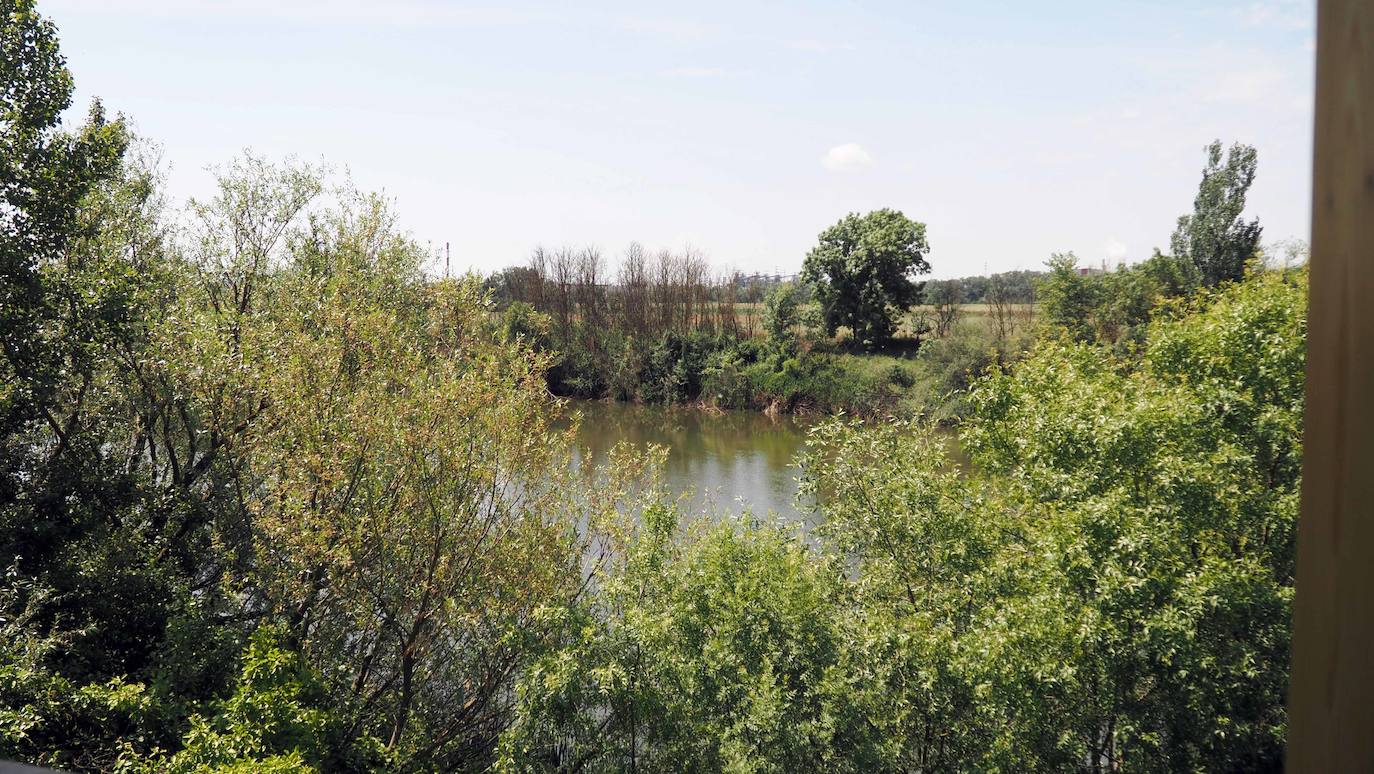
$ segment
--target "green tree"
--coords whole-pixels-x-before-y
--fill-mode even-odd
[[[388,763],[381,741],[371,737],[350,738],[351,730],[331,702],[322,677],[295,651],[284,645],[285,635],[270,626],[255,631],[242,655],[242,664],[231,695],[206,707],[206,713],[192,716],[180,750],[170,755],[156,753],[146,756],[125,754],[116,766],[120,771],[179,774],[243,771],[301,774],[317,772],[372,771],[383,769]]]
[[[820,501],[822,543],[842,563],[853,568],[851,588],[855,626],[846,647],[852,711],[877,728],[873,770],[977,770],[989,752],[990,735],[981,718],[998,710],[975,691],[979,679],[959,651],[976,640],[968,635],[992,589],[981,584],[999,537],[991,513],[998,507],[985,499],[976,480],[962,476],[949,465],[944,442],[931,425],[917,421],[893,421],[871,426],[832,420],[814,430],[802,459],[802,492]]]
[[[764,327],[770,340],[775,346],[789,350],[795,347],[796,337],[794,330],[800,320],[799,307],[799,290],[794,283],[782,283],[771,290],[767,295],[764,302]]]
[[[1076,257],[1072,252],[1053,255],[1047,263],[1049,270],[1039,281],[1037,294],[1046,323],[1069,334],[1072,338],[1083,341],[1091,341],[1095,334],[1093,315],[1100,302],[1100,292],[1092,278],[1081,273],[1077,265]]]
[[[871,739],[861,717],[848,712],[850,682],[844,679],[842,584],[838,565],[819,559],[781,530],[724,522],[688,535],[675,534],[678,512],[659,503],[648,510],[645,529],[630,547],[623,569],[611,577],[592,607],[546,609],[543,616],[563,623],[565,642],[535,663],[520,683],[516,720],[502,739],[501,771],[706,771],[761,772],[862,770]]]
[[[231,479],[251,540],[236,547],[242,555],[217,586],[233,599],[251,599],[260,621],[282,626],[285,646],[319,674],[335,711],[355,733],[380,739],[392,764],[401,769],[464,769],[484,766],[508,717],[509,683],[525,662],[535,606],[576,596],[584,544],[575,529],[606,507],[601,492],[588,492],[574,477],[568,434],[553,428],[556,406],[548,399],[543,376],[550,360],[519,337],[510,341],[497,330],[495,310],[476,278],[433,281],[423,275],[424,250],[392,228],[393,217],[380,197],[331,188],[323,205],[302,208],[323,185],[308,169],[265,165],[250,159],[234,167],[220,182],[220,195],[198,207],[197,285],[162,330],[175,380],[191,401],[190,416],[240,415],[250,430],[234,444]]]
[[[1199,280],[1195,267],[1187,260],[1157,253],[1140,264],[1102,273],[1084,273],[1079,270],[1072,253],[1054,256],[1049,262],[1050,271],[1041,278],[1039,288],[1046,323],[1054,329],[1066,332],[1073,340],[1132,346],[1140,343],[1146,324],[1166,300],[1191,293],[1197,289]]]
[[[1245,263],[1257,255],[1262,230],[1257,219],[1247,222],[1242,219],[1247,193],[1256,175],[1257,153],[1253,146],[1237,143],[1227,150],[1223,161],[1223,146],[1218,139],[1206,148],[1207,158],[1192,214],[1181,216],[1171,240],[1171,251],[1177,256],[1189,259],[1197,268],[1204,283],[1209,286],[1240,279],[1244,275]]]
[[[121,122],[107,123],[99,102],[92,102],[85,125],[74,134],[59,130],[61,116],[71,103],[73,83],[59,50],[55,27],[36,12],[32,0],[10,2],[0,19],[0,354],[0,376],[5,380],[0,405],[6,463],[24,459],[23,440],[11,447],[12,436],[27,422],[43,419],[59,377],[64,353],[80,342],[70,340],[72,306],[79,303],[54,266],[81,228],[78,207],[94,186],[115,176],[128,138]],[[14,484],[16,472],[7,469],[7,484]]]
[[[1030,358],[979,383],[961,439],[976,466],[963,477],[947,468],[938,441],[921,425],[868,427],[833,422],[817,429],[805,466],[808,490],[822,494],[823,540],[854,568],[857,632],[845,650],[867,668],[873,693],[855,692],[853,709],[884,729],[887,767],[947,770],[1276,771],[1281,766],[1300,458],[1306,283],[1304,274],[1268,272],[1173,305],[1148,324],[1140,355],[1121,359],[1099,345],[1045,341]]]
[[[925,302],[932,310],[935,336],[942,338],[950,334],[957,323],[961,313],[962,286],[960,280],[949,280],[937,283],[929,283],[922,294]]]
[[[81,276],[90,276],[81,258],[67,251],[89,226],[80,217],[81,205],[102,182],[117,178],[128,138],[121,122],[107,123],[99,102],[92,103],[85,125],[72,134],[58,129],[62,112],[70,105],[73,83],[59,50],[54,26],[37,13],[31,0],[10,3],[0,18],[0,292],[0,504],[0,531],[61,520],[50,508],[58,509],[75,474],[66,464],[77,414],[66,412],[65,376],[75,369],[89,386],[92,365],[85,356],[95,337],[120,321],[110,318],[119,311],[100,304],[107,296],[86,297]],[[47,436],[57,440],[55,447],[44,442]]]
[[[896,317],[916,302],[920,289],[913,276],[928,273],[926,227],[891,209],[879,209],[862,216],[853,212],[820,234],[818,244],[805,257],[802,279],[814,287],[827,333],[833,335],[840,326],[849,326],[856,341],[869,345],[880,345],[890,339],[896,328]]]

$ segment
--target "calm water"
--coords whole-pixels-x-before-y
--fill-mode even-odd
[[[794,464],[794,456],[803,449],[809,421],[788,416],[772,418],[757,412],[728,412],[716,414],[680,407],[647,406],[601,401],[572,401],[569,409],[583,414],[578,436],[579,446],[597,462],[604,460],[615,443],[626,441],[642,446],[655,443],[669,447],[664,474],[669,491],[688,493],[684,506],[687,513],[716,512],[738,512],[747,508],[760,518],[774,512],[784,520],[806,522],[811,510],[796,505],[798,468]]]

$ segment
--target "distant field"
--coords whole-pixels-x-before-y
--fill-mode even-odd
[[[764,336],[763,325],[765,306],[764,302],[735,302],[734,307],[736,319],[743,332],[758,337]],[[959,324],[977,326],[986,330],[994,324],[992,306],[987,304],[963,304],[959,307]],[[920,305],[912,308],[900,318],[896,338],[913,338],[915,334],[915,321],[918,315],[925,315],[928,321],[933,322],[934,306]],[[1026,329],[1029,318],[1034,319],[1038,311],[1038,304],[1013,304],[1009,305],[1014,321],[1014,328],[1018,330]],[[702,306],[702,312],[714,316],[716,309],[715,302],[708,302]],[[803,305],[803,311],[815,311],[815,302]]]
[[[989,315],[993,312],[991,305],[985,304],[963,304],[958,306],[962,313],[973,315]],[[1013,304],[1009,305],[1013,312],[1019,313],[1023,313],[1027,310],[1036,308],[1039,305],[1033,304]],[[913,308],[913,311],[920,311],[933,312],[934,307],[927,305],[921,305]]]
[[[763,336],[762,321],[765,305],[761,302],[736,302],[735,307],[736,315],[745,328],[753,331],[755,335]],[[993,312],[990,304],[963,304],[959,306],[960,323],[987,327],[993,325]],[[898,326],[897,337],[902,338],[911,338],[914,334],[914,320],[917,315],[922,314],[932,318],[935,308],[928,305],[920,305],[913,308],[903,315]],[[1028,317],[1033,319],[1038,311],[1038,304],[1013,304],[1009,306],[1015,320],[1015,326],[1018,330],[1024,327]],[[805,305],[805,309],[813,309],[817,306],[813,303]],[[751,319],[755,324],[749,325]]]

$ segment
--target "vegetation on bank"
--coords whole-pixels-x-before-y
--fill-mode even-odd
[[[813,433],[804,483],[821,501],[821,549],[810,552],[788,532],[747,520],[679,530],[672,514],[651,516],[600,593],[560,615],[566,629],[559,647],[538,657],[522,680],[514,723],[502,740],[502,765],[513,770],[544,770],[1115,771],[1278,771],[1281,766],[1300,453],[1306,274],[1264,273],[1184,301],[1147,326],[1139,352],[1119,356],[1107,345],[1047,338],[1022,362],[977,383],[960,440],[973,455],[973,469],[954,472],[939,441],[922,422],[856,423],[832,420]]]
[[[1063,258],[1045,281],[1037,335],[1023,358],[995,362],[967,385],[960,435],[973,467],[956,472],[924,420],[823,423],[803,461],[806,487],[820,502],[818,542],[748,514],[686,525],[654,476],[662,451],[619,449],[605,469],[581,470],[545,385],[566,329],[594,355],[614,350],[601,301],[499,311],[479,281],[426,278],[423,249],[395,230],[385,203],[303,167],[245,159],[221,171],[216,195],[178,215],[162,209],[158,176],[139,161],[125,126],[96,110],[73,132],[57,125],[73,90],[50,24],[20,0],[0,20],[0,43],[14,67],[0,71],[0,230],[0,757],[77,771],[161,772],[486,771],[1280,771],[1301,453],[1307,273],[1237,268],[1230,259],[1256,231],[1201,212],[1227,239],[1189,241],[1187,254],[1111,275],[1084,275]],[[712,349],[685,361],[706,303],[691,280],[629,313],[651,342],[679,339],[678,348],[646,349],[665,396],[708,369]],[[906,367],[911,360],[831,352],[807,340],[806,302],[782,286],[769,298],[758,362],[827,357],[854,373]],[[918,353],[955,371],[964,354],[931,355],[963,334],[957,320]],[[1199,202],[1233,200],[1244,173]]]
[[[915,277],[928,272],[926,227],[891,209],[847,216],[821,234],[796,280],[763,282],[736,274],[714,279],[704,257],[695,251],[650,253],[632,243],[612,277],[598,249],[536,249],[527,266],[506,268],[485,281],[501,308],[505,333],[553,355],[548,384],[556,395],[654,403],[698,403],[718,408],[879,416],[926,416],[953,421],[967,412],[968,387],[991,366],[1005,366],[1021,358],[1039,335],[1065,335],[1077,341],[1104,341],[1124,350],[1139,346],[1145,327],[1159,306],[1219,283],[1240,280],[1248,261],[1263,261],[1259,223],[1240,218],[1257,167],[1254,149],[1238,144],[1225,153],[1219,142],[1210,145],[1193,212],[1180,218],[1171,242],[1173,255],[1155,254],[1144,262],[1107,271],[1079,265],[1073,253],[1052,256],[1044,272],[1012,272],[919,284]]]
[[[817,292],[817,281],[771,283],[765,293],[735,277],[709,282],[709,269],[699,254],[662,252],[650,256],[634,244],[624,254],[615,283],[604,282],[604,259],[597,250],[536,250],[529,266],[508,268],[485,281],[501,311],[500,326],[509,340],[520,340],[553,357],[547,381],[554,395],[666,404],[683,403],[787,413],[845,413],[864,416],[928,414],[948,418],[958,415],[968,383],[989,364],[1009,362],[1025,348],[1034,328],[1034,307],[1008,302],[975,310],[959,305],[912,306],[917,286],[909,279],[893,291],[901,298],[864,309],[873,319],[863,323],[834,311],[827,322],[824,309],[847,303],[838,289],[833,298]],[[866,345],[855,340],[850,324],[871,332]],[[757,291],[763,294],[759,304],[736,300]],[[879,274],[903,277],[901,268],[886,267]],[[871,281],[860,278],[844,281],[855,287]]]

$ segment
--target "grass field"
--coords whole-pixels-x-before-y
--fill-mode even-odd
[[[762,302],[735,302],[734,309],[736,320],[741,330],[755,337],[764,337],[763,319],[766,305]],[[963,304],[958,307],[957,324],[961,326],[974,326],[985,332],[990,332],[995,323],[993,307],[987,304]],[[934,326],[935,308],[928,305],[920,305],[912,308],[900,318],[896,335],[897,339],[915,339],[919,321],[924,318],[927,324]],[[1038,304],[1013,304],[1008,307],[1012,330],[1017,331],[1027,330],[1034,323],[1038,310]],[[814,313],[817,305],[813,302],[802,306],[803,317]],[[703,307],[706,313],[714,315],[716,308],[714,304],[709,302]],[[844,339],[845,329],[841,328],[840,338]]]

